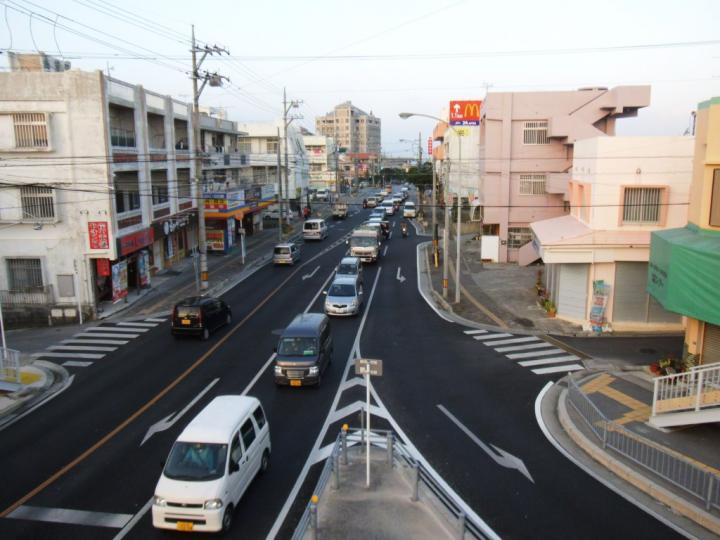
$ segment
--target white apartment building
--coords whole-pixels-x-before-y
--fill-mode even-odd
[[[309,161],[309,185],[311,189],[328,189],[332,191],[336,191],[337,177],[337,170],[339,166],[339,157],[335,142],[332,138],[320,135],[305,135],[303,138]]]

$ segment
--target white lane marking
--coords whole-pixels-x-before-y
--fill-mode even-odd
[[[180,411],[176,413],[174,412],[149,427],[140,445],[141,446],[151,437],[156,433],[167,430],[171,427],[195,405],[207,392],[211,390],[213,386],[219,382],[220,378],[216,378],[210,383],[198,394]]]
[[[542,416],[542,402],[546,394],[550,390],[554,383],[553,381],[548,381],[536,398],[534,406],[534,410],[537,423],[546,438],[556,449],[560,453],[573,464],[606,487],[611,490],[624,499],[637,507],[686,538],[695,539],[690,533],[651,508],[642,504],[625,488],[619,485],[613,480],[608,480],[580,461],[561,445],[551,434]],[[557,406],[553,406],[554,411]]]
[[[274,360],[276,356],[276,353],[273,353],[262,367],[258,371],[251,381],[250,381],[241,394],[243,396],[247,394],[257,381],[264,372],[271,364]]]
[[[320,268],[319,264],[313,271],[308,274],[304,275],[303,275],[301,279],[304,280],[308,279],[314,276]]]
[[[500,338],[513,337],[513,334],[507,333],[500,333],[498,334],[491,334],[479,335],[473,336],[473,339],[481,341],[482,340],[489,340],[496,339]]]
[[[385,247],[383,251],[383,255],[384,257],[387,253],[389,246],[385,246]]]
[[[119,334],[131,332],[135,332],[144,333],[150,330],[146,328],[134,328],[107,326],[99,326],[97,327],[86,328],[86,332],[102,332],[119,333]]]
[[[0,423],[0,431],[12,425],[16,422],[28,415],[36,409],[52,400],[70,387],[74,380],[75,375],[71,375],[66,381],[61,389],[51,394],[46,398],[37,403],[33,406],[17,416],[10,415]]]
[[[63,345],[59,345],[55,346],[47,347],[47,350],[52,351],[86,351],[107,352],[111,352],[117,350],[117,347],[86,346],[76,345],[71,346]]]
[[[156,323],[148,322],[118,322],[116,323],[118,326],[127,327],[142,327],[153,328],[157,326],[157,324]]]
[[[123,345],[128,343],[130,341],[124,340],[109,340],[101,339],[97,340],[91,339],[68,339],[60,342],[60,343],[65,344],[86,344],[109,345]]]
[[[476,329],[474,330],[467,330],[463,332],[467,335],[482,334],[489,332],[487,331],[489,330],[480,329]]]
[[[554,357],[535,360],[526,361],[518,362],[519,365],[525,367],[530,367],[540,365],[546,365],[555,363],[559,363],[580,360],[580,358],[574,355],[568,355],[566,356]]]
[[[161,323],[166,321],[168,319],[158,318],[147,318],[143,321],[150,322]]]
[[[310,468],[314,464],[313,460],[316,453],[319,449],[330,424],[330,416],[336,409],[343,390],[342,383],[338,388],[323,425],[301,471],[273,525],[266,538],[272,540],[276,537],[280,528],[285,520],[290,509],[296,500],[298,492],[304,482]],[[367,302],[367,306],[364,312],[352,347],[345,366],[341,381],[346,381],[351,365],[354,365],[353,359],[358,356],[359,344],[361,334],[368,316],[378,281],[381,274],[382,266],[379,266],[377,271],[375,279]]]
[[[113,540],[122,540],[127,534],[147,512],[151,508],[153,501],[153,496],[148,501],[138,513],[133,516],[131,520],[124,526],[114,538]]]
[[[41,353],[36,353],[32,354],[33,357],[54,358],[74,358],[95,359],[99,359],[103,358],[106,354],[82,353],[73,353],[69,352],[65,353],[57,352],[43,352]]]
[[[568,365],[564,365],[553,367],[542,368],[530,370],[534,373],[540,375],[544,374],[557,373],[566,373],[572,371],[582,370],[585,369],[582,365],[576,364],[572,364]]]
[[[95,338],[99,337],[106,338],[137,338],[140,334],[125,334],[109,333],[94,332],[90,333],[82,333],[74,335],[75,338],[84,337]]]
[[[516,469],[534,483],[533,479],[522,460],[492,444],[492,449],[480,440],[477,436],[449,411],[442,404],[437,404],[438,408],[462,431],[492,459],[499,465],[503,467]]]
[[[401,267],[398,267],[396,276],[396,280],[400,281],[402,284],[406,279],[405,277],[401,275]]]
[[[304,313],[308,313],[316,301],[327,285],[328,283],[335,273],[333,269],[329,275],[320,287],[304,311]]]
[[[551,345],[546,342],[542,342],[540,343],[536,343],[524,345],[518,345],[506,347],[500,347],[494,350],[498,352],[505,352],[525,350],[541,348],[545,348],[551,346]]]
[[[491,341],[485,341],[483,345],[490,346],[507,345],[517,343],[523,343],[535,341],[540,341],[538,337],[530,336],[526,337],[507,339],[503,339],[495,341],[489,340]]]
[[[70,361],[63,362],[62,365],[66,367],[88,367],[93,364],[93,362],[87,361],[74,361],[70,360]]]
[[[389,234],[387,239],[390,240],[392,236],[393,232],[392,234],[392,230]]]
[[[546,350],[521,353],[506,354],[507,358],[511,359],[532,358],[540,356],[545,356],[557,354],[565,353],[566,351],[562,349],[553,347],[552,349]]]
[[[22,505],[6,516],[7,518],[57,523],[114,528],[121,528],[125,526],[132,517],[132,514],[119,514],[58,508],[50,508]]]
[[[416,284],[418,292],[428,305],[436,314],[439,317],[447,322],[453,323],[455,322],[439,309],[435,303],[421,286],[422,281],[421,276],[421,266],[420,261],[423,260],[426,275],[431,275],[428,258],[426,257],[421,257],[421,251],[429,242],[416,245],[416,275],[417,277]]]

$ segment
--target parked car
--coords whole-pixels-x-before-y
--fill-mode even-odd
[[[271,205],[264,213],[264,217],[270,219],[278,220],[280,217],[280,210],[279,205]],[[284,207],[283,212],[284,220],[292,220],[296,217],[295,213]]]
[[[307,385],[320,385],[322,376],[332,360],[333,350],[333,345],[328,317],[321,313],[304,313],[296,316],[283,332],[275,349],[276,353],[274,371],[274,378],[277,385],[302,386]]]
[[[363,301],[363,289],[362,285],[357,278],[351,277],[341,277],[335,279],[327,291],[324,306],[325,313],[332,316],[348,316],[357,315],[361,308]]]
[[[183,531],[227,532],[231,527],[234,510],[253,479],[268,468],[271,449],[269,425],[259,400],[250,396],[224,395],[215,398],[187,425],[173,445],[155,489],[152,507],[153,527]]]
[[[348,277],[356,279],[361,282],[363,281],[363,268],[361,261],[358,257],[349,256],[341,259],[340,263],[336,269],[335,279]]]
[[[323,219],[316,218],[306,220],[303,225],[303,240],[322,240],[327,237],[328,233],[327,225]]]
[[[293,265],[301,258],[299,246],[291,242],[277,244],[274,248],[273,255],[273,264],[278,265],[284,264]]]
[[[416,216],[416,208],[414,203],[410,201],[406,201],[404,205],[403,210],[403,217],[406,218],[415,218]]]
[[[186,298],[175,305],[172,314],[172,320],[171,331],[173,335],[198,335],[204,340],[208,339],[211,332],[225,325],[231,324],[232,320],[231,308],[222,300],[211,297],[194,296]]]

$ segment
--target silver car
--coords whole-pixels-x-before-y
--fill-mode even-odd
[[[356,278],[346,277],[342,277],[334,280],[329,289],[325,292],[326,296],[324,307],[325,313],[330,316],[352,316],[358,314],[361,308],[363,300],[363,290],[362,285]]]
[[[350,256],[342,258],[336,270],[335,279],[342,278],[348,278],[357,279],[361,284],[363,280],[363,267],[359,258],[357,257],[351,257]]]
[[[273,264],[277,265],[284,264],[293,265],[300,260],[300,247],[290,241],[289,243],[282,243],[275,245],[273,253]]]

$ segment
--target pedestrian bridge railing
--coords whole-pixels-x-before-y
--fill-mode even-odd
[[[692,367],[691,371],[654,378],[654,387],[652,411],[652,417],[667,413],[686,411],[699,411],[710,408],[720,407],[720,363]]]

